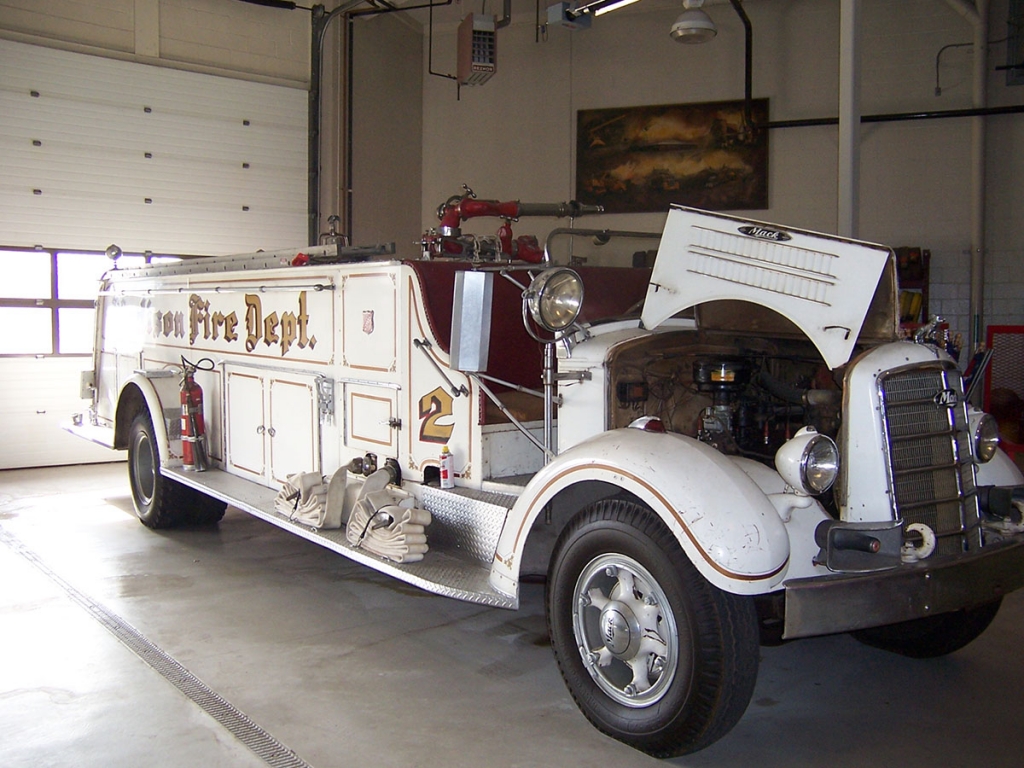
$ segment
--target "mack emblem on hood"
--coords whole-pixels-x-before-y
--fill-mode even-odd
[[[759,226],[740,226],[738,231],[746,235],[760,239],[779,242],[790,241],[792,236],[784,232],[777,230]]]
[[[933,398],[937,406],[942,407],[953,407],[957,405],[959,400],[957,392],[950,389],[939,391]]]

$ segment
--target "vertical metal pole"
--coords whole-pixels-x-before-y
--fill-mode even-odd
[[[732,6],[739,17],[744,27],[745,37],[745,78],[744,101],[744,118],[748,131],[752,125],[752,25],[742,5],[740,0],[731,0]]]
[[[837,212],[837,234],[846,237],[857,237],[859,229],[859,195],[860,121],[858,39],[859,0],[840,0],[840,42],[839,125]]]
[[[318,243],[320,227],[320,102],[323,33],[329,20],[323,5],[317,4],[312,7],[311,15],[310,78],[308,101],[308,175],[307,201],[308,209],[308,245],[312,246]]]
[[[985,195],[986,179],[986,120],[984,116],[976,116],[972,119],[972,149],[971,154],[972,174],[970,289],[970,307],[969,352],[973,352],[985,337],[984,316],[985,225],[986,205]],[[989,0],[977,0],[977,16],[974,21],[973,100],[973,107],[984,108],[987,103],[987,60],[988,16]]]
[[[308,187],[309,245],[317,245],[321,231],[320,216],[320,140],[322,61],[325,33],[331,22],[367,0],[347,0],[328,13],[321,4],[314,5],[311,10],[311,57],[308,120],[308,166],[309,182]],[[346,198],[351,198],[351,180],[350,176],[344,180]],[[352,78],[350,57],[347,62],[346,78]],[[351,113],[346,121],[346,132],[351,133]],[[351,221],[345,221],[345,228],[351,229]],[[349,202],[344,208],[349,212],[351,207]]]
[[[345,57],[346,74],[344,92],[345,118],[344,157],[344,175],[342,181],[343,232],[347,235],[350,243],[354,243],[353,213],[353,205],[354,133],[354,65],[355,29],[353,19],[348,17]]]
[[[548,464],[555,454],[554,449],[554,412],[556,353],[555,343],[547,343],[544,348],[543,379],[544,401],[544,463]]]

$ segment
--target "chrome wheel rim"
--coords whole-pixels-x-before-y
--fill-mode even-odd
[[[577,581],[574,591],[573,632],[585,667],[600,689],[614,701],[631,708],[641,708],[656,704],[666,695],[675,676],[680,650],[676,620],[664,591],[650,573],[636,560],[621,554],[605,554],[594,559],[584,568]]]

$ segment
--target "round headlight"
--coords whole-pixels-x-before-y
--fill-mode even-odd
[[[827,436],[817,433],[813,427],[804,427],[777,451],[775,458],[776,468],[787,484],[798,492],[813,495],[824,493],[832,486],[838,474],[839,464],[839,451],[833,440]]]
[[[975,425],[973,431],[976,457],[979,462],[985,463],[991,460],[995,455],[999,445],[999,435],[997,421],[991,414],[982,414]]]
[[[544,271],[534,279],[524,295],[530,315],[537,324],[551,332],[558,332],[566,329],[576,321],[582,305],[583,295],[583,285],[580,276],[574,271],[567,268],[555,268]]]
[[[837,477],[839,465],[839,455],[837,446],[831,438],[820,434],[813,437],[805,449],[801,463],[801,476],[807,489],[814,494],[824,493],[831,487]]]

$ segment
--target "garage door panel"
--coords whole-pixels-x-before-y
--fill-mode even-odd
[[[258,83],[0,40],[0,246],[102,251],[113,242],[127,252],[226,254],[307,242],[307,92],[301,88]],[[10,358],[0,358],[0,416],[13,420],[21,439],[0,448],[0,467],[34,466],[114,459],[120,456],[62,432],[57,425],[89,404],[78,399],[80,369],[90,367],[90,358]]]
[[[304,90],[125,62],[0,40],[0,68],[6,85],[0,95],[0,232],[7,245],[101,250],[114,241],[126,251],[201,254],[234,253],[305,242],[307,235],[307,95]]]

